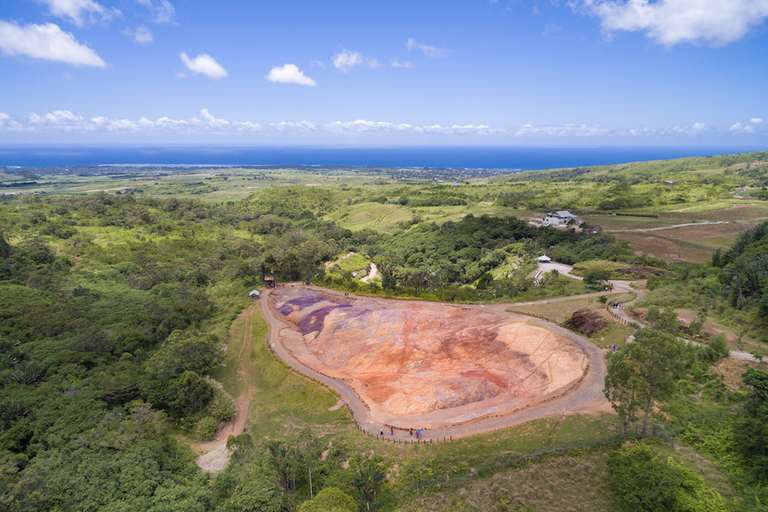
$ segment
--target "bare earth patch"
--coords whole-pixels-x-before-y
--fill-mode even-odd
[[[289,287],[274,290],[275,308],[287,321],[278,342],[303,364],[328,377],[347,382],[369,409],[372,417],[379,422],[397,427],[418,424],[428,429],[470,421],[489,415],[504,415],[563,394],[582,379],[589,364],[587,356],[580,346],[568,338],[529,320],[437,303],[342,297],[310,289]]]

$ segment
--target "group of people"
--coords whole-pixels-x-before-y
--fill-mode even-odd
[[[415,434],[417,440],[420,440],[423,434],[423,429],[419,429],[415,432],[413,428],[409,428],[409,434],[412,438]],[[390,435],[394,437],[394,427],[390,427]],[[380,429],[380,434],[383,438],[384,434],[384,430],[382,426]]]

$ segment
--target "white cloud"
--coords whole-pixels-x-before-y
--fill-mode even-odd
[[[158,24],[174,23],[175,13],[175,8],[171,3],[166,0],[162,0],[158,2],[151,0],[135,0],[141,5],[147,8],[152,18],[152,22]]]
[[[180,57],[187,68],[194,74],[201,74],[217,80],[228,76],[228,73],[214,58],[207,54],[201,54],[191,60],[185,52],[181,52]]]
[[[68,19],[76,25],[82,27],[87,23],[94,24],[108,21],[123,14],[117,9],[109,9],[92,0],[37,0],[48,6],[51,14],[58,17]]]
[[[710,127],[703,123],[699,123],[697,122],[690,126],[677,126],[669,127],[665,129],[660,133],[665,134],[676,134],[691,135],[695,136],[710,131]]]
[[[341,49],[343,50],[332,57],[332,61],[336,69],[338,69],[344,73],[347,73],[357,66],[364,65],[372,69],[380,67],[382,65],[374,58],[364,58],[360,52],[354,51],[350,51],[346,49]]]
[[[108,66],[94,50],[78,42],[71,33],[63,32],[57,25],[50,23],[43,25],[32,24],[23,26],[17,24],[0,21],[0,50],[5,54],[11,56],[22,55],[38,59],[63,62],[78,67],[90,66],[102,68]]]
[[[22,131],[24,128],[22,124],[17,121],[13,119],[7,114],[0,112],[0,131]]]
[[[274,67],[271,69],[266,77],[267,80],[274,83],[290,83],[314,87],[318,84],[311,78],[305,75],[296,65],[288,63],[281,67]]]
[[[135,31],[133,30],[127,29],[123,31],[123,34],[130,38],[135,42],[140,43],[150,43],[154,41],[154,37],[151,31],[145,26],[138,26]]]
[[[317,128],[317,124],[305,120],[296,123],[292,122],[288,122],[270,123],[269,127],[274,130],[280,133],[289,132],[297,132],[305,134],[315,132]]]
[[[526,124],[514,130],[515,137],[536,136],[556,137],[559,138],[571,136],[576,137],[587,137],[607,134],[609,131],[598,126],[578,125],[573,124],[559,125],[538,125]]]
[[[112,118],[105,116],[86,117],[68,110],[56,110],[45,113],[31,112],[26,119],[15,119],[9,114],[0,112],[0,134],[13,132],[32,134],[56,133],[81,134],[84,141],[96,134],[131,134],[151,140],[165,139],[186,140],[191,137],[228,136],[250,137],[242,140],[289,140],[293,137],[306,140],[327,141],[359,140],[397,142],[456,140],[463,143],[508,144],[516,140],[547,141],[569,141],[589,139],[604,141],[637,138],[680,141],[698,139],[704,134],[756,137],[768,133],[768,125],[752,122],[760,118],[753,118],[749,124],[735,123],[727,130],[718,130],[701,122],[686,126],[674,126],[657,130],[645,127],[620,130],[585,124],[542,125],[526,124],[515,127],[496,127],[480,124],[456,124],[452,125],[430,124],[421,125],[361,119],[320,124],[307,120],[274,122],[264,126],[254,122],[217,118],[206,109],[201,109],[199,115],[185,118],[160,117],[153,121],[144,116],[137,119]]]
[[[409,38],[406,42],[406,47],[409,51],[415,48],[421,50],[426,56],[431,57],[441,57],[445,55],[450,52],[446,49],[438,47],[417,42],[414,38]]]
[[[122,119],[114,119],[104,116],[99,116],[88,118],[67,110],[56,110],[41,114],[30,112],[26,123],[18,122],[6,114],[0,113],[0,131],[22,131],[39,133],[46,132],[91,133],[143,133],[216,134],[251,133],[260,131],[261,127],[258,123],[237,121],[216,118],[206,109],[202,109],[199,117],[192,117],[184,119],[174,119],[167,117],[162,117],[154,121],[142,116],[138,120]]]
[[[603,29],[607,34],[618,30],[631,31],[643,31],[653,41],[666,46],[672,46],[683,42],[696,43],[704,42],[716,45],[724,45],[742,38],[752,27],[763,23],[768,16],[768,0],[572,0],[571,5],[575,7],[583,6],[590,12],[600,17]]]
[[[755,117],[750,119],[750,122],[744,125],[739,122],[735,123],[730,127],[729,131],[733,133],[746,133],[751,134],[757,132],[761,132],[765,131],[767,127],[763,126],[764,124],[763,119]]]
[[[395,58],[391,60],[391,66],[395,68],[412,68],[414,67],[412,63],[408,61],[399,61],[399,59]]]

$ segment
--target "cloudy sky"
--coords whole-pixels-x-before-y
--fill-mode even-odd
[[[768,146],[768,0],[339,0],[331,2],[288,0],[230,1],[172,0],[0,0],[0,143],[142,143],[335,144],[365,146],[413,144],[566,145],[693,145]]]

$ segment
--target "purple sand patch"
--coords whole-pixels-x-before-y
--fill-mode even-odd
[[[294,306],[298,307],[300,310],[311,306],[324,300],[324,298],[320,296],[301,296],[286,301],[282,306],[278,308],[278,311],[285,316],[288,315],[294,311]]]
[[[286,302],[289,304],[297,306],[302,309],[313,305],[324,300],[327,300],[327,298],[319,295],[307,295],[303,296],[296,297]]]
[[[304,335],[315,332],[321,331],[324,325],[324,318],[331,312],[340,308],[347,308],[352,307],[347,305],[336,305],[332,306],[327,306],[314,311],[296,324]]]

